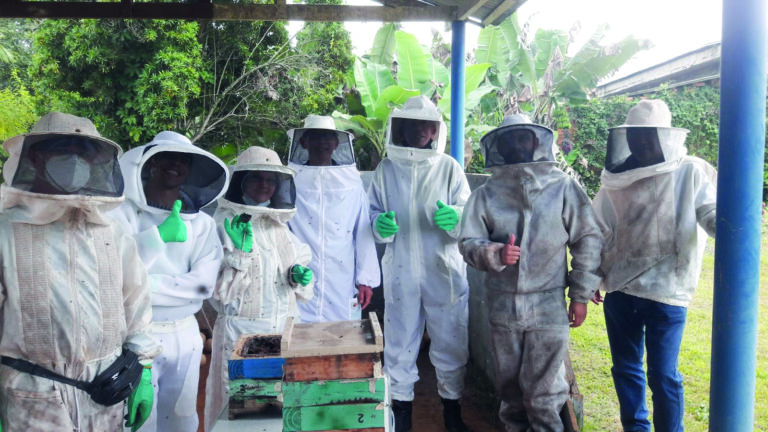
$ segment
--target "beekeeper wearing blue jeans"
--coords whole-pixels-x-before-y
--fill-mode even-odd
[[[604,275],[604,312],[613,365],[611,370],[620,406],[621,423],[625,431],[650,431],[649,413],[645,403],[646,375],[643,369],[644,353],[648,364],[648,384],[652,392],[654,427],[656,431],[674,432],[683,431],[684,400],[682,378],[678,370],[678,358],[688,307],[699,279],[703,250],[708,235],[715,236],[716,170],[702,159],[686,155],[685,140],[688,130],[671,127],[671,112],[662,100],[642,100],[629,111],[625,123],[610,130],[601,187],[592,203],[604,237],[601,270]],[[597,303],[603,300],[598,292],[593,300]]]

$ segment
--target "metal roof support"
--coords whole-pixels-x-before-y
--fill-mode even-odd
[[[723,0],[723,24],[721,70],[721,92],[717,208],[717,229],[715,249],[715,261],[709,431],[745,432],[753,430],[755,394],[756,354],[760,258],[762,181],[765,140],[766,72],[766,0]]]
[[[465,33],[466,21],[452,21],[451,73],[451,117],[450,148],[451,156],[457,160],[462,167],[464,167],[464,132],[465,72]]]

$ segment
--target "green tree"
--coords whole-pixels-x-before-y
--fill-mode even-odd
[[[307,75],[305,79],[314,83],[314,88],[306,94],[301,102],[300,109],[302,116],[309,114],[330,114],[338,105],[343,104],[343,91],[347,73],[352,69],[355,59],[352,49],[351,38],[349,33],[341,22],[307,22],[302,29],[296,36],[297,42],[296,47],[299,52],[310,57],[311,61],[316,67],[301,71]],[[343,4],[343,0],[308,0],[306,4],[328,4],[339,5]]]
[[[190,102],[199,95],[202,71],[201,47],[197,39],[198,23],[174,20],[45,20],[35,33],[33,64],[31,78],[42,108],[47,111],[52,103],[60,103],[60,108],[91,119],[104,135],[126,146],[131,146],[146,142],[159,131],[167,129],[178,129],[179,120],[188,117]]]
[[[32,48],[31,43],[33,31],[39,24],[40,20],[22,20],[4,19],[0,21],[0,88],[5,88],[14,85],[19,78],[24,83],[28,82],[27,73],[28,68],[31,62],[32,54]]]
[[[233,159],[243,149],[254,144],[274,149],[285,155],[285,130],[296,125],[300,117],[299,109],[300,96],[307,93],[312,83],[305,80],[300,71],[313,67],[308,57],[292,50],[284,22],[237,22],[215,22],[202,24],[199,37],[203,48],[204,78],[202,95],[195,102],[193,112],[185,121],[184,127],[197,143],[205,148],[210,148],[220,157],[226,161]]]
[[[29,92],[15,71],[11,76],[12,81],[10,86],[0,89],[0,143],[11,137],[28,131],[31,127],[36,119],[33,99]],[[4,150],[0,149],[0,169],[8,155]]]

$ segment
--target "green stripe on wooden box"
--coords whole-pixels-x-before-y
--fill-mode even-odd
[[[230,398],[235,398],[246,399],[258,397],[277,397],[281,391],[281,380],[265,380],[245,379],[229,380],[229,394]]]
[[[302,407],[283,407],[283,427],[285,432],[314,431],[323,431],[345,429],[360,429],[385,426],[385,418],[387,411],[384,404],[370,404],[351,404]]]
[[[282,383],[283,401],[285,407],[309,406],[350,403],[376,403],[385,401],[385,377],[378,378],[347,380],[311,381],[299,382],[286,382]]]

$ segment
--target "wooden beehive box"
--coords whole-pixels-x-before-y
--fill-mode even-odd
[[[281,350],[285,360],[282,394],[283,398],[283,428],[285,432],[306,431],[333,431],[384,432],[387,425],[389,414],[387,403],[388,384],[381,369],[381,353],[383,349],[383,335],[375,313],[371,313],[368,320],[319,323],[287,323],[283,336]]]
[[[381,376],[381,353],[383,349],[383,334],[375,313],[370,313],[370,319],[365,320],[318,323],[303,323],[295,324],[289,319],[286,324],[281,345],[282,354],[285,359],[285,382],[300,381],[369,378]]]
[[[280,347],[282,335],[272,334],[246,334],[239,338],[228,363],[229,379],[229,418],[233,420],[237,415],[257,412],[264,408],[266,404],[278,403],[281,390],[284,360],[282,356]]]

